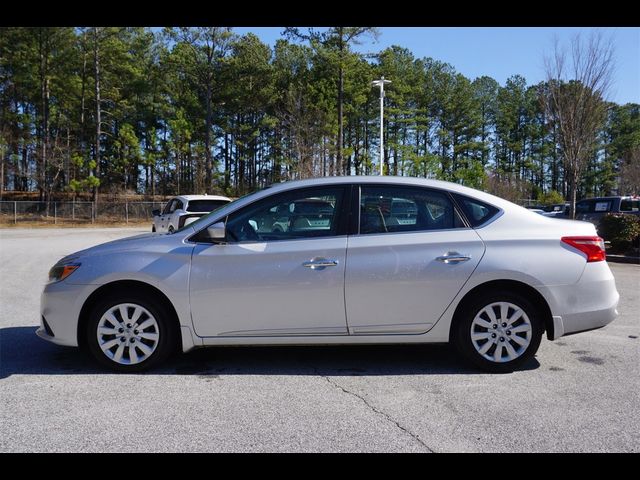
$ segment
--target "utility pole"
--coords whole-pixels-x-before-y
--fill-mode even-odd
[[[384,85],[393,82],[386,80],[382,75],[380,80],[376,80],[372,82],[372,87],[380,87],[380,175],[383,176],[384,174],[384,157],[383,120],[384,98]]]

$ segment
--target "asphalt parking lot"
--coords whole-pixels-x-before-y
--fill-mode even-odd
[[[640,451],[640,266],[611,263],[621,297],[618,320],[602,329],[549,342],[545,338],[536,357],[523,370],[507,375],[488,375],[469,368],[447,346],[405,346],[222,348],[197,351],[178,357],[157,371],[138,375],[120,375],[103,372],[76,349],[55,346],[36,337],[40,294],[48,269],[63,255],[92,245],[143,232],[139,229],[3,229],[0,233],[0,452],[636,452]]]

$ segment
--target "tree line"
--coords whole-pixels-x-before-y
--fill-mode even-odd
[[[486,190],[513,200],[557,195],[568,198],[576,170],[568,169],[562,127],[547,100],[558,85],[548,81],[530,85],[516,73],[502,85],[488,75],[470,80],[451,65],[433,58],[416,58],[411,51],[398,45],[367,54],[355,52],[355,44],[380,32],[373,28],[335,27],[320,31],[287,28],[272,48],[252,33],[240,36],[227,27],[168,28],[160,29],[118,27],[0,28],[0,186],[3,191],[37,191],[43,201],[62,191],[90,195],[97,202],[100,194],[135,193],[153,195],[204,193],[243,194],[283,180],[316,176],[377,174],[379,167],[379,92],[370,82],[383,76],[393,82],[385,88],[384,169],[387,174],[439,178]],[[603,101],[602,118],[593,132],[576,187],[578,197],[640,192],[640,104],[619,105]],[[568,83],[563,91],[586,91]]]

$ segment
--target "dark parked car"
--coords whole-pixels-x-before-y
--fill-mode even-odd
[[[569,203],[561,203],[557,204],[547,205],[542,208],[544,216],[557,217],[568,216],[569,212]]]
[[[612,196],[608,197],[598,197],[581,200],[576,203],[576,220],[588,221],[592,223],[597,227],[601,219],[606,215],[611,213],[640,215],[640,197],[636,196]]]

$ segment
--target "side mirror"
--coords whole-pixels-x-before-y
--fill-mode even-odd
[[[226,236],[226,228],[224,222],[218,222],[209,226],[206,230],[208,239],[213,240],[224,240]]]
[[[152,216],[160,216],[160,210],[158,209],[154,209],[152,212]]]

